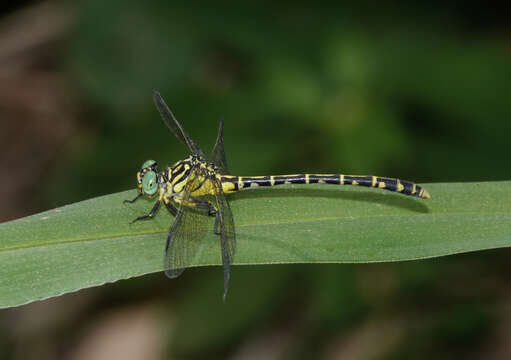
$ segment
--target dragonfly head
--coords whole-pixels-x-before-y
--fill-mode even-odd
[[[158,189],[157,163],[153,160],[146,160],[137,174],[138,190],[143,195],[148,195],[150,196],[155,194]]]

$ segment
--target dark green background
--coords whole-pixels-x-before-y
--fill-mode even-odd
[[[71,4],[42,2],[52,6],[40,17],[58,13],[69,21],[49,43],[45,43],[33,54],[36,71],[50,73],[57,84],[52,89],[61,120],[48,116],[40,134],[26,140],[29,150],[40,136],[51,143],[25,153],[9,150],[13,143],[5,137],[2,159],[6,176],[0,182],[6,189],[18,177],[31,179],[2,208],[3,220],[134,187],[137,168],[150,157],[167,166],[187,155],[186,150],[163,126],[151,99],[151,90],[157,88],[189,133],[208,152],[213,145],[220,116],[225,118],[225,146],[230,170],[237,175],[257,175],[300,172],[343,172],[398,177],[423,183],[433,182],[511,180],[509,157],[511,127],[510,84],[511,76],[510,27],[505,10],[476,2],[429,2],[427,6],[403,1],[379,4],[364,1],[353,4],[324,3],[320,5],[264,2],[201,3],[187,2],[83,1]],[[156,358],[201,359],[205,358],[332,359],[399,359],[504,358],[511,352],[508,331],[511,321],[509,287],[511,280],[507,249],[410,263],[351,265],[298,265],[234,267],[227,304],[221,302],[222,284],[220,268],[192,269],[176,280],[168,280],[160,273],[78,292],[57,299],[0,312],[0,354],[2,358],[68,359],[86,346],[87,334],[109,326],[108,319],[131,318],[142,310],[159,315],[157,332],[162,346]],[[21,119],[0,107],[4,134],[17,132]],[[4,25],[31,4],[2,8]],[[18,106],[26,111],[37,102],[38,94],[32,90]],[[19,174],[17,169],[31,160],[45,165]],[[13,90],[25,94],[25,87],[16,83]],[[26,80],[35,69],[28,67]]]

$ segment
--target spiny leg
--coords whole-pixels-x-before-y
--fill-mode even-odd
[[[210,203],[209,203],[208,216],[215,216],[214,230],[214,234],[217,235],[221,235],[221,233],[218,229],[219,221],[219,213],[217,209]]]
[[[160,200],[158,200],[153,207],[149,213],[149,214],[137,217],[137,218],[133,220],[130,224],[131,224],[139,220],[141,220],[153,217],[155,213],[158,209],[160,205]]]
[[[221,233],[222,232],[218,231],[219,218],[218,212],[215,212],[215,216],[214,233],[216,235],[221,235]]]
[[[140,192],[134,199],[130,200],[124,200],[123,203],[134,203],[137,199],[141,197],[142,195]]]
[[[168,202],[164,200],[164,202],[167,208],[172,214],[172,215],[177,216],[178,212],[178,210],[169,200]]]

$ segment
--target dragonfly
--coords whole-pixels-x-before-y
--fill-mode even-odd
[[[168,107],[158,91],[153,91],[153,100],[165,124],[181,143],[185,145],[191,154],[186,158],[159,172],[156,160],[146,160],[136,174],[138,190],[136,198],[123,201],[129,204],[144,196],[157,199],[149,213],[135,218],[132,223],[140,220],[151,219],[163,203],[175,218],[167,234],[164,258],[164,272],[170,279],[180,276],[185,269],[193,265],[199,252],[204,236],[210,228],[208,217],[214,217],[213,233],[219,238],[223,271],[223,300],[225,301],[228,290],[230,277],[230,269],[236,250],[236,239],[233,215],[225,194],[260,187],[270,187],[288,184],[311,184],[356,185],[387,190],[428,200],[431,196],[426,189],[412,182],[399,179],[368,175],[322,174],[301,174],[258,176],[235,176],[229,174],[224,147],[223,133],[224,123],[222,118],[219,124],[217,138],[211,154],[208,159],[203,151],[190,137]]]

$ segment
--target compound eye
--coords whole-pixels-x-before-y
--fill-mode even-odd
[[[150,195],[154,194],[156,192],[157,188],[157,177],[155,172],[153,171],[147,171],[144,175],[143,179],[142,180],[142,188],[144,193]]]

